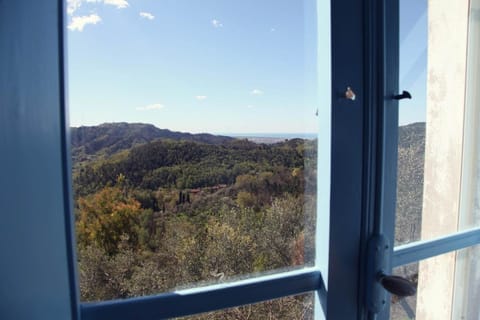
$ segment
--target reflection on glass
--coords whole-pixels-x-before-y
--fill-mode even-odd
[[[400,72],[399,85],[400,91],[405,90],[411,93],[412,99],[404,99],[399,101],[399,122],[398,161],[396,232],[395,239],[396,245],[420,239],[423,192],[425,145],[426,86],[427,82],[426,70],[427,66],[428,23],[427,18],[428,6],[426,0],[401,0],[400,5]]]
[[[480,314],[480,307],[478,303],[480,300],[480,288],[479,284],[480,280],[480,244],[466,249],[458,251],[456,259],[455,281],[454,288],[452,319],[478,319],[478,315]]]
[[[316,37],[315,2],[310,0],[279,3],[275,1],[166,1],[147,3],[124,1],[68,1],[69,79],[74,195],[81,296],[82,300],[90,301],[139,296],[168,291],[180,287],[221,282],[311,265],[314,259],[317,165]]]
[[[477,184],[478,180],[478,93],[478,6],[477,1],[460,3],[452,7],[450,2],[437,2],[432,6],[425,0],[401,0],[400,8],[400,90],[408,90],[412,96],[412,100],[400,100],[397,202],[395,244],[400,244],[439,237],[467,228],[478,225],[478,220],[471,215],[475,210]]]
[[[392,320],[419,319],[477,319],[480,311],[478,302],[480,297],[480,287],[478,286],[479,272],[478,264],[480,252],[480,246],[475,246],[431,258],[420,262],[399,267],[393,270],[394,274],[407,278],[417,286],[417,296],[401,298],[392,295],[390,312]]]
[[[468,40],[466,86],[465,99],[466,108],[465,113],[465,130],[463,148],[463,158],[462,170],[463,170],[460,208],[459,227],[465,229],[480,225],[480,151],[479,147],[480,129],[480,97],[478,89],[480,85],[480,11],[480,0],[471,0],[470,5],[468,36]]]
[[[415,319],[417,299],[417,295],[408,297],[400,297],[392,295],[390,303],[390,320],[406,320]],[[418,263],[416,263],[407,265],[395,268],[392,273],[395,275],[400,276],[407,279],[413,283],[417,288],[418,284]]]
[[[314,319],[314,294],[310,293],[301,295],[288,297],[240,307],[192,316],[179,318],[177,319],[192,320],[225,320],[248,319],[261,319],[284,320],[307,320]]]

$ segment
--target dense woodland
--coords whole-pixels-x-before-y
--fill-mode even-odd
[[[97,127],[85,127],[72,130],[73,173],[81,298],[87,301],[122,298],[152,294],[200,283],[213,283],[238,278],[254,273],[260,273],[312,264],[314,257],[314,242],[317,144],[315,140],[293,139],[271,144],[259,144],[245,140],[207,135],[176,134],[147,125],[135,124],[108,124]],[[196,316],[195,319],[301,319],[312,312],[312,298],[303,296],[285,298],[277,301]]]
[[[294,139],[268,144],[220,136],[187,134],[158,129],[150,125],[118,123],[90,127],[72,128],[73,177],[81,298],[85,301],[113,299],[153,294],[200,283],[214,283],[238,278],[254,273],[261,273],[313,264],[314,258],[314,237],[316,200],[317,160],[316,140]],[[304,295],[192,317],[190,319],[302,319],[311,318],[313,308],[312,295]],[[418,152],[410,152],[410,145],[400,144],[400,154],[417,164]],[[418,139],[418,131],[401,129],[401,139]],[[400,202],[410,201],[417,205],[419,195],[411,193],[405,201],[399,193]],[[401,189],[407,190],[414,181],[400,179]]]

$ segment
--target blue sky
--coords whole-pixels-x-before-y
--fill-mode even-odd
[[[285,133],[318,132],[316,110],[329,107],[318,95],[317,87],[325,75],[318,67],[318,58],[322,59],[322,51],[327,50],[327,42],[317,39],[316,0],[111,0],[68,0],[68,15],[69,111],[71,125],[76,126],[125,121],[151,123],[161,128],[190,132],[253,133],[280,132]],[[400,124],[425,120],[426,62],[427,29],[426,0],[401,0],[401,40],[400,90],[409,90],[415,99],[401,102]]]
[[[399,36],[400,44],[400,62],[399,91],[406,90],[410,92],[412,96],[412,100],[401,100],[399,107],[399,123],[402,125],[414,122],[424,122],[426,117],[427,61],[428,31],[428,8],[427,0],[400,0],[400,32]]]
[[[74,0],[68,2],[68,46],[70,123],[74,126],[123,121],[151,123],[161,128],[193,132],[316,132],[318,119],[314,114],[319,105],[316,89],[318,83],[315,0],[247,0],[237,1],[215,0]]]

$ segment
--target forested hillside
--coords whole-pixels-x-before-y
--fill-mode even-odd
[[[148,125],[109,124],[91,128],[79,128],[73,133],[75,209],[81,292],[82,300],[101,300],[136,296],[168,291],[188,284],[218,282],[248,274],[312,264],[313,257],[316,181],[316,140],[293,139],[274,144],[258,144],[246,140],[206,135],[178,134],[158,137],[157,132],[166,132]],[[284,319],[293,319],[312,310],[312,299],[300,297],[289,297],[266,305],[250,306],[208,315],[196,316],[200,319],[231,319],[230,313],[252,313],[254,318],[263,318],[271,313]]]
[[[396,234],[395,240],[397,245],[420,239],[421,214],[422,210],[424,174],[425,140],[425,123],[415,123],[406,126],[400,127],[399,134],[398,161],[397,186],[397,201]]]
[[[72,131],[74,166],[75,215],[82,300],[88,301],[130,297],[167,291],[194,283],[211,283],[224,281],[252,273],[260,273],[312,264],[314,260],[314,234],[316,210],[317,140],[293,139],[271,144],[254,143],[247,140],[207,135],[180,134],[141,124],[107,124],[96,127],[77,128]],[[400,213],[409,215],[398,224],[404,228],[413,219],[419,219],[421,207],[421,184],[423,177],[424,124],[417,124],[400,128],[398,209]],[[313,306],[311,296],[285,298],[265,304],[244,307],[193,317],[197,319],[299,319],[310,318]],[[416,235],[415,231],[397,230],[399,242]]]
[[[220,144],[234,139],[230,137],[207,134],[194,134],[172,131],[165,129],[160,129],[150,124],[134,123],[105,123],[97,126],[93,126],[71,127],[71,134],[72,156],[75,162],[95,159],[104,156],[109,156],[122,150],[126,150],[138,145],[160,139],[169,139],[177,141],[181,140],[186,141],[194,141],[215,144]]]

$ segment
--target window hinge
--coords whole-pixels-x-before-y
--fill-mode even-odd
[[[369,240],[368,247],[367,278],[367,296],[367,306],[369,311],[375,314],[380,312],[387,304],[387,291],[401,297],[414,295],[416,293],[416,289],[413,283],[406,279],[398,276],[388,275],[386,273],[390,265],[390,258],[392,250],[388,241],[383,235],[376,235]]]

